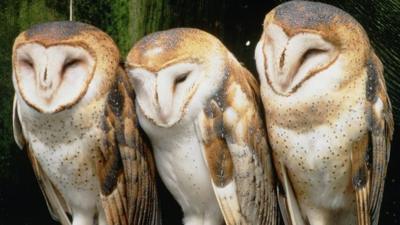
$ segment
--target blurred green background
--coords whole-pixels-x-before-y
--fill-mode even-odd
[[[97,26],[112,36],[120,48],[123,58],[135,42],[145,35],[158,30],[176,27],[194,27],[206,30],[221,39],[224,43],[251,72],[256,73],[253,54],[255,46],[261,34],[263,18],[267,12],[283,1],[273,0],[200,0],[195,1],[185,0],[74,0],[73,9],[74,20],[85,22]],[[11,118],[13,90],[11,79],[11,54],[13,41],[18,34],[32,25],[44,22],[58,20],[67,20],[69,16],[69,1],[51,0],[0,0],[0,81],[0,224],[55,224],[50,218],[32,172],[28,161],[23,151],[19,150],[13,140]],[[382,60],[385,67],[385,76],[394,111],[396,124],[400,121],[400,59],[400,0],[327,0],[323,1],[337,6],[352,14],[365,28],[378,55]],[[399,137],[398,126],[396,126],[392,153],[381,216],[381,224],[400,224],[400,174]],[[180,215],[179,209],[166,192],[162,189],[164,214],[164,224],[180,224]]]

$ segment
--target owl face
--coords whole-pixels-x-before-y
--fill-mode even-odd
[[[70,22],[55,22],[53,23],[45,24],[34,27],[23,33],[17,38],[14,46],[13,59],[13,80],[16,91],[28,105],[40,112],[45,113],[54,113],[70,107],[78,103],[86,94],[95,95],[96,90],[91,90],[87,93],[92,83],[106,83],[112,80],[105,75],[106,71],[105,66],[116,67],[118,60],[118,51],[110,38],[106,37],[106,34],[91,26],[85,24]],[[95,49],[99,44],[93,44],[92,42],[101,37],[103,42],[111,42],[99,48]],[[99,59],[103,60],[109,57],[109,59],[101,63],[97,63]],[[99,92],[106,87],[100,85]],[[117,59],[111,59],[112,56]]]
[[[146,37],[137,43],[129,53],[127,61],[127,68],[130,79],[135,89],[138,108],[144,116],[158,126],[163,127],[170,127],[185,119],[188,120],[197,114],[203,107],[206,101],[219,86],[224,76],[224,63],[223,59],[224,55],[219,42],[214,37],[201,31],[193,29],[175,29],[166,31],[155,33]],[[206,52],[202,44],[205,45],[209,44],[208,48],[209,52]],[[198,42],[193,41],[193,38],[202,41]]]
[[[265,80],[277,94],[281,95],[288,96],[297,91],[300,86],[309,79],[335,67],[335,72],[338,72],[339,62],[344,58],[348,61],[353,59],[358,60],[363,57],[365,51],[361,45],[367,43],[363,29],[359,25],[356,21],[342,11],[332,6],[320,3],[296,1],[283,4],[276,8],[267,15],[264,24],[264,31],[260,40],[256,48],[255,56],[257,63],[257,69],[261,80]],[[354,70],[357,68],[350,68],[349,69]]]
[[[260,74],[265,74],[266,78],[276,92],[283,95],[287,95],[294,91],[299,85],[309,77],[322,71],[334,63],[338,55],[338,49],[331,43],[325,40],[319,34],[307,32],[297,34],[291,37],[286,35],[282,28],[274,24],[269,24],[266,29],[263,42],[259,43],[256,50],[260,59],[264,61],[264,68],[260,70]]]
[[[46,47],[37,43],[30,43],[19,46],[16,53],[15,70],[15,78],[19,92],[26,102],[44,112],[53,112],[60,108],[63,108],[74,103],[85,93],[88,88],[89,83],[93,76],[95,60],[91,54],[83,48],[64,45],[57,45]]]

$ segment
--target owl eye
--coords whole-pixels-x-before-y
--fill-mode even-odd
[[[178,76],[176,80],[175,79],[175,84],[177,85],[182,83],[185,82],[185,81],[189,75],[190,73],[190,71],[187,72],[182,74]]]
[[[66,63],[65,62],[62,68],[62,73],[63,75],[66,71],[66,70],[74,67],[77,66],[83,62],[83,61],[84,60],[80,59],[74,58],[76,59],[67,60]]]
[[[317,55],[323,54],[328,52],[328,50],[313,48],[311,48],[307,50],[302,56],[300,60],[299,66],[300,65],[301,65],[307,60]]]
[[[32,61],[27,59],[23,59],[25,60],[21,60],[21,65],[29,69],[34,69],[34,65]]]
[[[66,68],[64,69],[75,66],[81,63],[83,61],[80,59],[74,59],[70,60],[66,63],[64,64],[63,68]]]
[[[20,59],[18,66],[20,71],[21,71],[20,74],[22,74],[26,76],[31,76],[35,74],[35,70],[33,60],[30,59],[30,58]]]

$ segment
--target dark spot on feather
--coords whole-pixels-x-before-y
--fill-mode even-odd
[[[108,138],[103,138],[102,145],[103,143],[103,147],[107,149],[107,148],[111,148],[112,144],[113,145]]]
[[[356,190],[357,189],[361,188],[365,186],[367,181],[367,172],[365,167],[361,166],[353,177],[352,180],[353,186]]]
[[[220,89],[216,92],[210,101],[210,102],[213,101],[216,103],[219,108],[218,110],[220,111],[224,111],[226,104],[226,88],[228,80],[227,78],[228,78],[230,74],[229,69],[228,67],[225,67],[224,71],[224,75],[223,84],[222,84]],[[211,111],[212,112],[215,113],[215,107],[211,104],[209,102],[208,106],[210,107],[206,107],[206,111],[205,109],[206,115],[210,118],[212,118],[216,115],[212,115]]]
[[[223,120],[221,119],[214,122],[216,123],[212,124],[215,126],[213,128],[214,130],[220,138],[224,138],[225,133],[224,128]]]
[[[108,104],[110,107],[113,113],[118,117],[120,117],[122,114],[123,107],[124,101],[123,95],[118,88],[118,80],[119,80],[118,78],[116,83],[110,91],[108,95]]]
[[[214,113],[210,104],[207,104],[204,109],[204,112],[207,118],[214,118]]]
[[[367,66],[367,79],[366,92],[366,96],[368,101],[373,102],[375,101],[377,96],[378,80],[378,72],[376,67],[372,61],[373,60],[369,59],[366,66]]]
[[[118,143],[122,145],[126,145],[126,142],[124,132],[124,123],[120,123],[120,129],[117,129],[116,131],[116,135]]]
[[[372,166],[373,160],[372,162],[373,158],[373,151],[372,147],[373,149],[372,140],[372,136],[370,135],[372,135],[369,131],[368,136],[368,141],[367,150],[365,154],[365,160],[367,168],[370,169]]]
[[[118,175],[121,173],[122,169],[122,162],[121,157],[117,149],[113,148],[113,156],[110,160],[112,161],[108,161],[106,166],[105,169],[105,174],[103,180],[102,178],[101,189],[103,194],[108,195],[113,191],[117,184],[118,179]]]

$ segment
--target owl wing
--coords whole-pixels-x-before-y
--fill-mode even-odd
[[[309,224],[305,218],[303,218],[296,196],[292,187],[292,184],[289,178],[289,176],[286,170],[286,166],[281,162],[277,162],[277,172],[281,173],[282,178],[281,182],[277,189],[277,196],[280,209],[283,221],[285,225],[302,225]]]
[[[371,201],[370,208],[372,215],[372,220],[374,225],[378,224],[381,202],[382,202],[385,178],[390,155],[390,149],[394,128],[394,124],[391,105],[389,98],[387,94],[385,82],[383,74],[383,67],[378,58],[374,55],[375,64],[378,69],[377,96],[379,100],[375,101],[372,106],[372,121],[370,133],[372,141],[370,144],[372,147],[373,153],[372,181],[372,187],[370,201]]]
[[[18,97],[14,96],[13,103],[13,111],[12,115],[13,125],[13,131],[14,139],[20,149],[23,149],[26,143],[25,137],[24,137],[21,124],[19,118],[18,113],[17,102],[17,98]]]
[[[213,98],[209,102],[200,116],[198,129],[204,146],[203,153],[211,175],[213,188],[221,210],[227,225],[240,224],[254,225],[259,224],[277,224],[277,211],[273,172],[263,119],[260,111],[261,107],[259,100],[257,83],[250,73],[239,65],[237,61],[232,58],[231,66],[226,71],[226,78],[224,88]]]
[[[390,144],[393,133],[394,125],[390,101],[387,94],[385,84],[383,73],[383,65],[373,52],[367,64],[367,73],[368,77],[366,94],[369,106],[368,112],[369,116],[368,120],[369,128],[368,138],[366,142],[367,148],[364,158],[352,155],[353,164],[356,169],[353,173],[353,185],[356,191],[356,195],[358,218],[360,225],[378,224],[381,203],[383,197],[384,185],[390,152]]]
[[[52,183],[40,166],[24,136],[21,124],[19,117],[18,110],[17,98],[18,97],[14,96],[13,105],[13,128],[14,138],[16,142],[21,149],[25,149],[29,159],[30,159],[33,170],[37,179],[39,185],[45,198],[47,206],[51,215],[53,219],[59,221],[63,225],[71,225],[71,222],[66,213],[70,213],[71,211],[60,193]]]
[[[103,143],[101,148],[98,152],[97,171],[99,175],[101,190],[101,198],[108,224],[133,225],[153,225],[160,224],[160,217],[158,209],[158,200],[155,182],[155,171],[152,157],[148,143],[144,139],[143,133],[138,126],[135,111],[135,107],[133,101],[134,95],[124,72],[120,68],[116,83],[108,95],[108,98],[104,116],[102,120],[102,128],[104,135]]]

